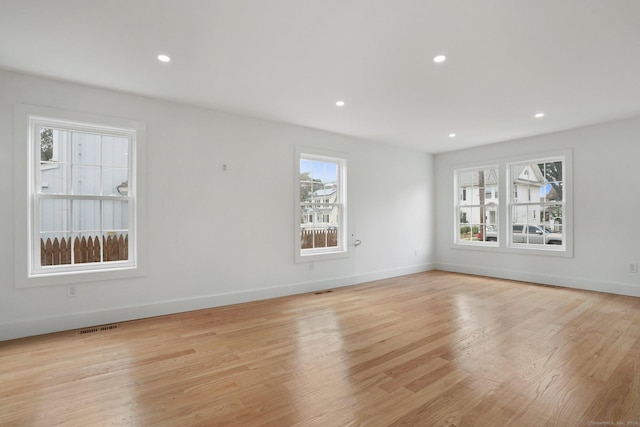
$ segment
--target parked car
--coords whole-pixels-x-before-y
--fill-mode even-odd
[[[512,229],[512,243],[544,244],[555,245],[562,245],[562,234],[553,232],[553,231],[541,225],[535,225],[513,224]],[[487,230],[486,235],[486,241],[497,241],[497,231],[493,230]],[[482,234],[478,232],[478,239],[482,241]]]

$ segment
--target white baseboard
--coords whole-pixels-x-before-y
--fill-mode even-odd
[[[167,301],[143,305],[120,307],[97,311],[67,314],[58,316],[17,320],[0,324],[0,341],[24,337],[125,321],[234,304],[292,295],[358,284],[432,270],[436,265],[430,264],[419,265],[337,278],[243,291],[239,292],[209,295],[201,297]]]
[[[601,292],[640,297],[640,285],[625,284],[625,283],[594,281],[586,279],[573,277],[549,275],[506,270],[500,269],[493,269],[474,266],[460,265],[444,263],[436,263],[435,268],[439,270],[498,278],[557,286]]]

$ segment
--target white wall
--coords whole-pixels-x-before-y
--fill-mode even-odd
[[[0,71],[0,254],[0,340],[48,332],[340,286],[430,269],[434,263],[433,220],[433,155],[373,144],[334,134],[275,123],[104,90]],[[67,298],[67,285],[16,289],[14,285],[14,263],[26,254],[13,252],[14,192],[26,178],[13,173],[13,110],[15,102],[116,117],[144,122],[147,126],[146,201],[147,261],[147,275],[139,278],[80,283],[77,298]],[[294,157],[296,144],[349,153],[349,208],[356,237],[364,242],[348,258],[315,263],[312,270],[308,263],[295,264],[293,248],[294,196]],[[228,173],[220,172],[223,161],[229,165]]]
[[[436,183],[436,196],[435,200],[437,267],[446,270],[624,294],[640,297],[640,274],[629,273],[629,263],[640,263],[640,227],[637,222],[640,215],[640,194],[637,190],[640,179],[640,117],[558,133],[442,154],[435,155]],[[537,255],[525,255],[457,248],[453,248],[453,169],[466,164],[491,163],[497,159],[568,149],[573,151],[573,212],[574,228],[573,257],[568,258]]]

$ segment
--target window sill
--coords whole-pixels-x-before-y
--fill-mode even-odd
[[[573,251],[564,246],[548,245],[544,247],[511,246],[507,247],[499,246],[495,244],[471,244],[455,243],[450,247],[453,249],[497,253],[513,254],[534,255],[554,257],[558,257],[573,258]]]
[[[340,250],[342,251],[320,252],[310,252],[296,255],[296,262],[298,263],[327,260],[345,258],[349,257],[349,252],[346,250]]]
[[[140,277],[145,275],[144,271],[138,266],[128,266],[126,267],[99,270],[70,271],[45,273],[40,272],[29,277],[16,274],[15,281],[15,288],[21,288],[42,287],[49,286],[77,284],[96,281],[104,281]]]

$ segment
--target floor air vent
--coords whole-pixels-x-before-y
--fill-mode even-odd
[[[322,291],[314,292],[315,295],[317,295],[329,293],[334,292],[331,290],[326,290]]]
[[[81,335],[94,333],[111,330],[118,329],[118,325],[116,324],[111,324],[109,325],[105,325],[88,328],[82,329],[78,331],[78,334]]]

